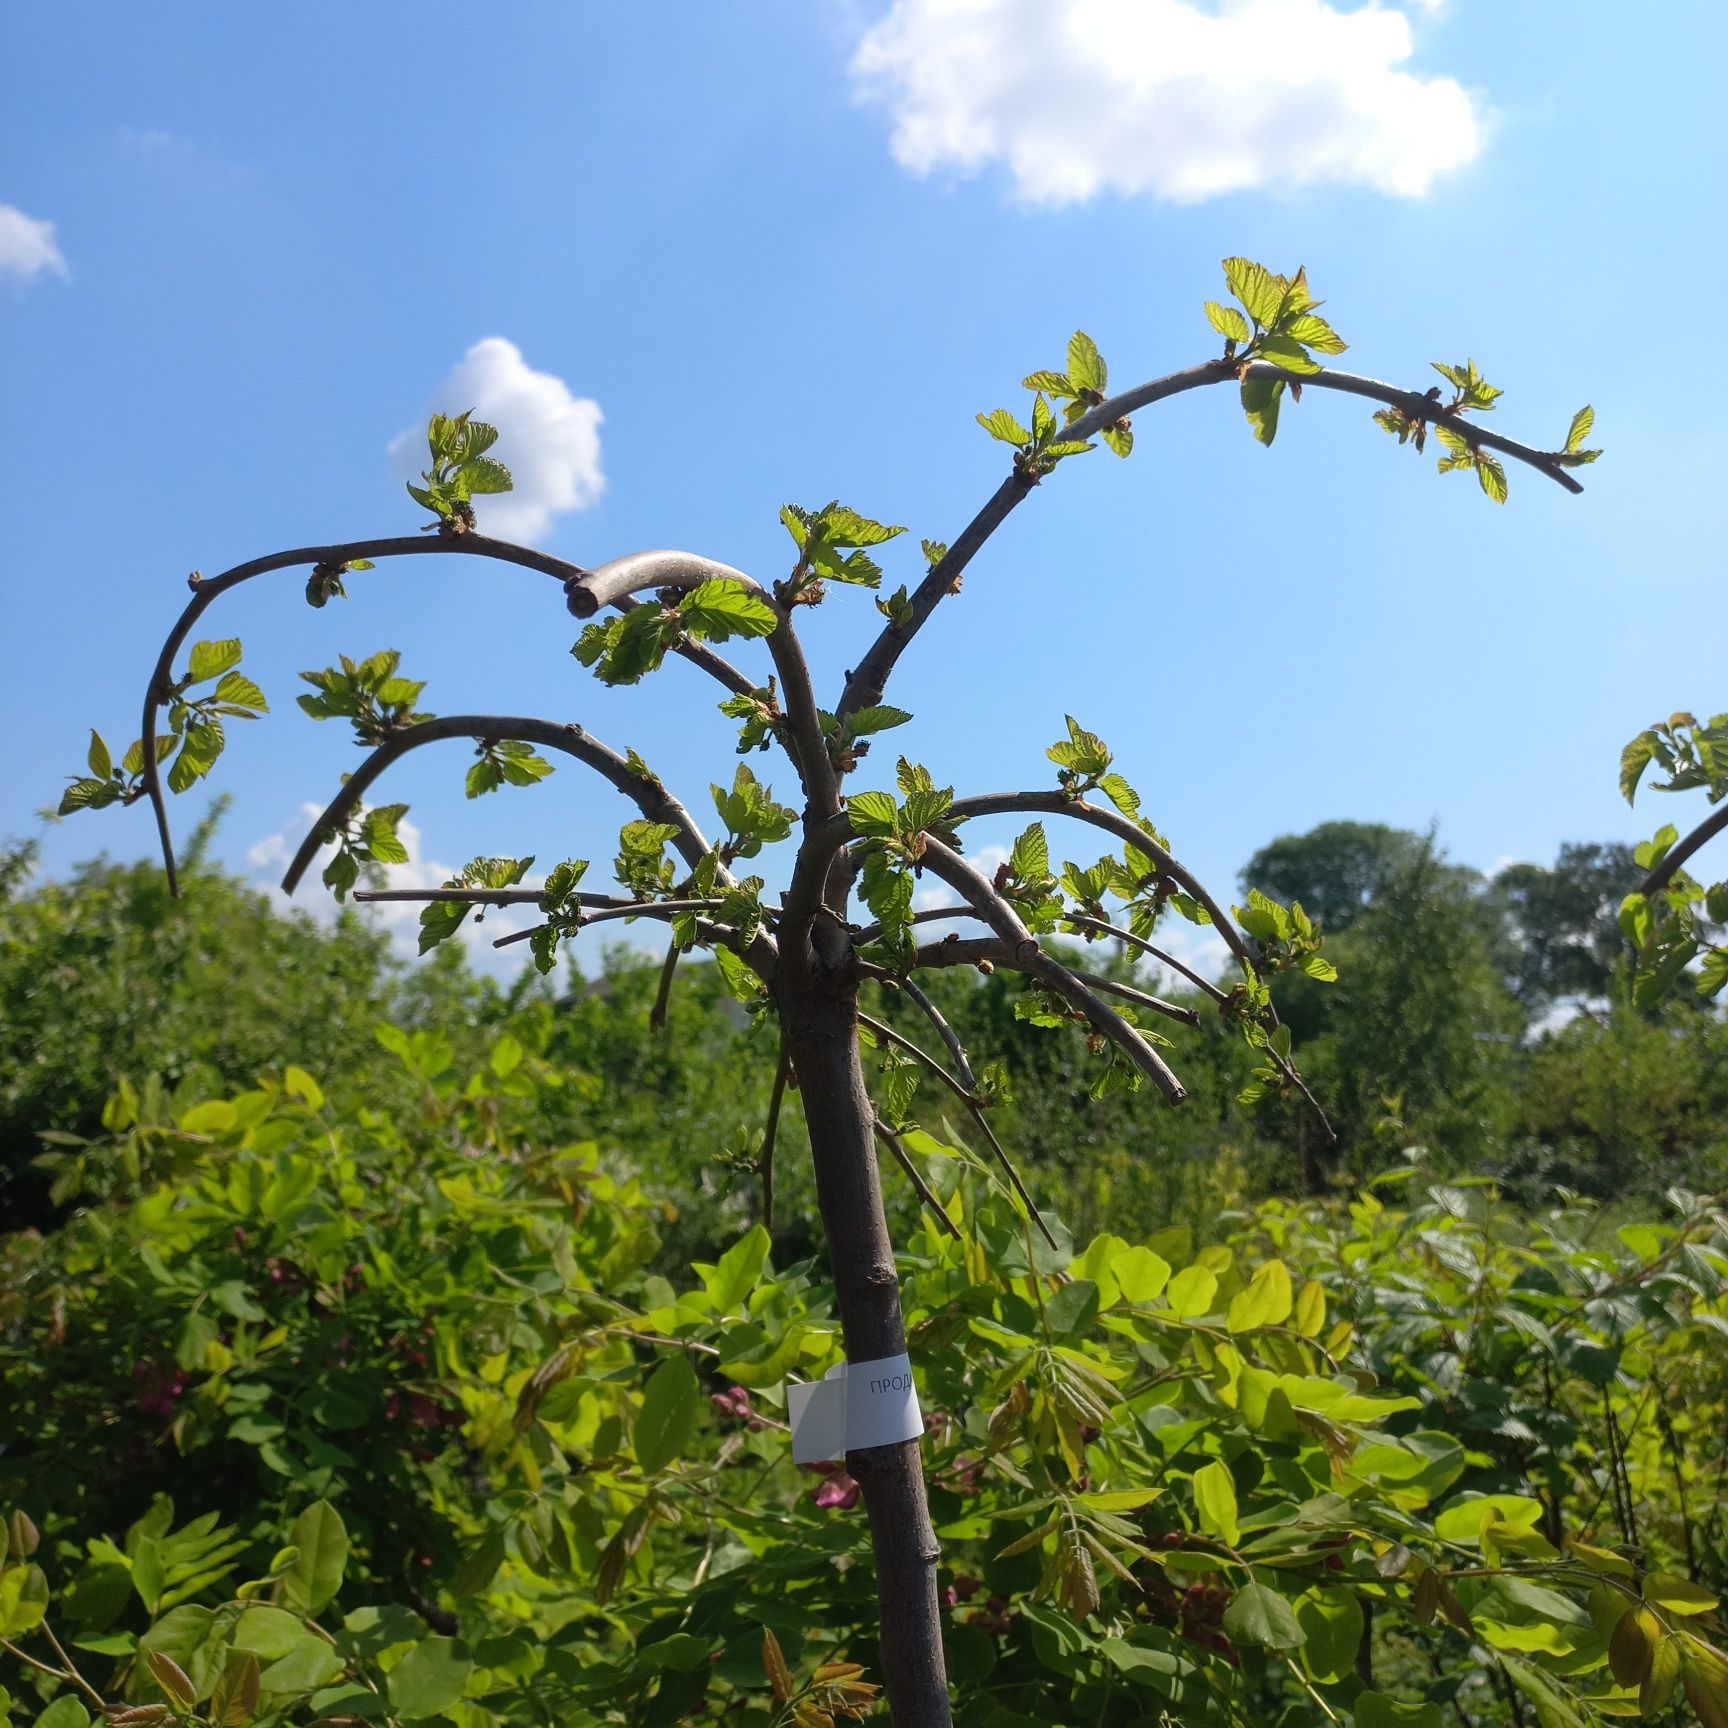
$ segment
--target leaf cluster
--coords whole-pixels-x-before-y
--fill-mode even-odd
[[[407,490],[416,503],[435,514],[436,522],[427,526],[449,534],[471,531],[476,521],[471,501],[475,496],[508,492],[514,487],[510,469],[488,454],[500,435],[495,427],[472,419],[473,410],[454,416],[435,414],[429,420],[427,438],[431,467],[422,473],[423,486],[407,482]]]

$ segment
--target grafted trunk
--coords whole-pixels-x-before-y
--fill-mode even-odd
[[[781,1021],[809,1127],[819,1201],[849,1362],[895,1357],[906,1349],[894,1256],[885,1220],[874,1142],[873,1115],[858,1051],[856,983],[843,975],[831,974],[782,990]],[[846,1466],[861,1486],[872,1535],[879,1609],[882,1672],[895,1728],[951,1728],[936,1579],[939,1551],[927,1508],[919,1440],[848,1452]]]

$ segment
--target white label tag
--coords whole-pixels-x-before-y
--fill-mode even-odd
[[[848,1450],[895,1443],[920,1437],[925,1431],[908,1355],[901,1356],[856,1364],[838,1363],[820,1383],[788,1382],[787,1398],[794,1462],[802,1464],[841,1460]]]

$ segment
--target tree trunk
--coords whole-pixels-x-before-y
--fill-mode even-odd
[[[874,1140],[874,1117],[863,1074],[857,1038],[857,984],[848,972],[822,973],[781,990],[781,1022],[809,1128],[818,1196],[849,1362],[862,1362],[899,1355],[906,1348],[894,1257],[884,1215]],[[927,1509],[919,1440],[848,1452],[845,1466],[861,1486],[872,1535],[879,1609],[882,1675],[895,1728],[951,1728],[936,1579],[939,1550]]]

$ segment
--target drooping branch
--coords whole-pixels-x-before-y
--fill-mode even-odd
[[[913,1002],[930,1022],[947,1049],[958,1075],[969,1089],[976,1089],[977,1082],[971,1068],[967,1051],[955,1030],[926,992],[913,979],[907,978],[900,981],[899,987],[904,995]]]
[[[142,781],[153,810],[171,895],[178,896],[178,879],[169,820],[155,748],[157,715],[161,707],[172,698],[173,664],[199,618],[220,597],[253,578],[288,568],[325,566],[340,570],[357,561],[378,561],[404,557],[457,554],[512,564],[551,576],[569,592],[570,582],[586,574],[580,566],[535,549],[471,533],[456,536],[415,534],[284,550],[247,561],[208,579],[195,571],[188,580],[194,594],[165,640],[147,686],[141,719]],[[677,652],[736,693],[748,693],[752,683],[717,654],[700,643],[681,642]]]
[[[946,818],[955,824],[971,818],[1014,813],[1059,815],[1097,827],[1151,859],[1160,872],[1178,885],[1206,911],[1216,930],[1246,971],[1253,972],[1255,963],[1251,947],[1204,885],[1175,858],[1126,817],[1060,791],[1028,792],[983,795],[956,800]]]
[[[583,573],[566,586],[570,608],[578,617],[591,617],[606,605],[617,605],[635,595],[662,590],[689,591],[715,579],[738,584],[773,611],[777,626],[766,639],[782,689],[792,757],[813,810],[820,817],[839,810],[838,784],[822,730],[809,669],[786,606],[773,594],[742,572],[717,561],[684,551],[658,550],[630,554]]]
[[[1218,359],[1165,376],[1105,400],[1062,430],[1064,439],[1083,440],[1143,408],[1194,389],[1237,381],[1243,375],[1360,397],[1398,409],[1411,418],[1448,427],[1472,446],[1489,449],[1524,463],[1574,494],[1584,489],[1555,452],[1543,451],[1500,435],[1459,414],[1448,413],[1427,395],[1348,373],[1325,369],[1310,375],[1298,375],[1261,360],[1244,367],[1239,361]],[[989,537],[1038,482],[1023,470],[1015,469],[910,596],[910,610],[904,618],[885,627],[849,677],[836,711],[840,719],[880,701],[895,663]]]
[[[919,1046],[886,1023],[861,1012],[858,1021],[877,1037],[891,1044],[920,1064],[962,1102],[1031,1217],[1053,1249],[1057,1245],[1042,1214],[1015,1166],[990,1125],[970,1081],[964,1084]]]
[[[911,967],[913,971],[984,965],[992,969],[1028,970],[1019,965],[1013,948],[998,937],[966,938],[952,935],[943,941],[916,948]],[[1197,1011],[1162,999],[1134,987],[1069,965],[1066,970],[1095,990],[1117,996],[1181,1024],[1197,1028],[1201,1022]],[[916,988],[909,979],[901,985],[909,991]]]
[[[762,1224],[771,1234],[774,1228],[774,1160],[783,1100],[790,1073],[790,1059],[785,1041],[782,1036],[777,1057],[776,1066],[764,1127],[762,1147],[756,1164],[761,1186]]]
[[[521,741],[556,750],[583,762],[638,805],[645,818],[675,828],[673,844],[692,868],[709,853],[709,845],[685,807],[658,780],[633,768],[627,759],[585,733],[581,727],[527,717],[464,714],[423,721],[388,738],[369,754],[308,832],[283,878],[283,890],[291,895],[331,830],[344,826],[368,788],[389,766],[414,749],[454,738]]]
[[[1012,952],[1014,965],[1037,979],[1070,1006],[1099,1034],[1119,1048],[1132,1065],[1153,1081],[1172,1104],[1186,1097],[1185,1089],[1148,1040],[1090,988],[1046,952],[1028,930],[1011,904],[964,858],[928,833],[922,837],[921,867],[940,877],[980,911],[985,921]]]
[[[1716,835],[1728,830],[1728,799],[1722,805],[1670,849],[1640,882],[1635,892],[1646,897],[1660,892],[1684,864]]]
[[[873,1121],[874,1132],[893,1156],[922,1202],[937,1219],[950,1237],[958,1241],[961,1237],[961,1232],[933,1192],[905,1149],[899,1135],[877,1115]]]
[[[1064,922],[1075,930],[1113,938],[1145,954],[1186,980],[1218,1004],[1228,1000],[1227,994],[1197,971],[1168,952],[1134,933],[1104,920],[1070,912],[1064,914]]]
[[[656,1033],[664,1031],[668,1020],[671,991],[679,960],[683,950],[675,938],[668,946],[659,977],[655,997],[650,1009],[648,1023],[650,1031]]]

